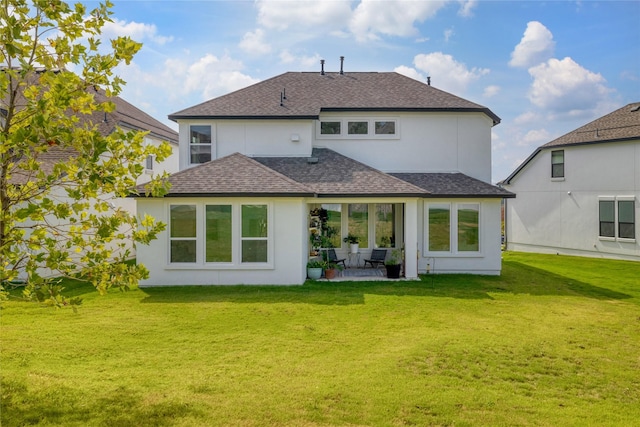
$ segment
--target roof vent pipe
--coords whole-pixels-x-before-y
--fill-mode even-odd
[[[343,67],[344,60],[344,56],[340,56],[340,74],[342,75],[344,74]]]
[[[427,78],[427,85],[430,86],[431,86],[431,78],[429,75]]]
[[[321,68],[321,75],[325,75],[324,68],[325,60],[323,59],[320,60]]]

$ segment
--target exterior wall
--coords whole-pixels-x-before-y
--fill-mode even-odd
[[[203,120],[179,121],[180,131],[180,169],[189,168],[189,124],[210,124],[212,128],[212,158],[218,158],[237,152],[250,156],[309,156],[313,147],[326,147],[385,172],[460,172],[486,182],[491,182],[491,120],[482,113],[401,113],[393,114],[335,113],[320,116],[322,121],[334,118],[351,119],[396,120],[396,134],[388,137],[360,138],[342,138],[319,136],[319,120]],[[297,136],[298,141],[292,141],[292,136]]]
[[[460,172],[486,182],[491,182],[491,120],[482,113],[401,113],[390,115],[380,115],[379,113],[339,114],[321,115],[321,120],[329,120],[337,118],[350,119],[397,120],[396,130],[397,136],[386,138],[377,137],[368,139],[352,138],[320,137],[317,128],[314,132],[313,146],[326,147],[385,172]],[[319,127],[319,121],[314,124]]]
[[[512,250],[549,253],[558,253],[585,256],[640,260],[639,232],[640,228],[640,142],[606,143],[557,148],[564,149],[565,165],[565,179],[551,179],[551,149],[542,150],[505,188],[516,193],[518,198],[506,201],[506,229],[507,249]],[[600,197],[633,197],[635,201],[635,217],[636,239],[612,239],[599,237],[599,201]]]
[[[141,282],[140,286],[195,285],[226,285],[245,284],[256,285],[277,284],[282,285],[303,284],[306,278],[306,267],[308,248],[306,203],[301,199],[242,199],[242,203],[269,203],[271,228],[268,265],[232,265],[226,266],[206,265],[202,262],[177,265],[171,265],[169,261],[169,227],[147,246],[138,246],[137,251],[137,261],[145,265],[150,272],[150,279]],[[139,215],[149,214],[158,220],[169,225],[169,204],[208,203],[214,204],[227,203],[237,203],[239,199],[197,198],[169,198],[161,199],[137,198]],[[197,235],[202,237],[202,229]]]
[[[456,273],[492,275],[499,275],[501,271],[501,199],[426,199],[418,203],[418,215],[419,233],[418,246],[419,250],[418,259],[418,270],[420,274],[433,274]],[[438,252],[429,252],[427,231],[428,225],[427,210],[426,206],[431,203],[440,203],[456,205],[462,203],[480,204],[479,234],[480,248],[479,252],[458,252],[453,250],[448,253]],[[451,240],[457,236],[454,229],[451,235]]]
[[[305,157],[311,155],[313,120],[198,120],[184,121],[179,121],[180,147],[180,171],[191,167],[189,151],[189,125],[212,125],[212,159],[220,158],[237,152],[250,156],[278,156]]]

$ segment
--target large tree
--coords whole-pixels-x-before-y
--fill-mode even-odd
[[[115,107],[109,99],[118,95],[124,83],[113,71],[122,62],[128,64],[142,45],[126,37],[114,38],[106,48],[101,43],[101,28],[110,18],[112,4],[108,1],[89,11],[80,3],[72,6],[59,0],[0,0],[0,292],[6,295],[2,286],[19,278],[26,278],[25,295],[56,306],[80,304],[79,300],[65,298],[53,277],[72,276],[89,280],[101,293],[112,287],[128,288],[149,274],[144,267],[127,262],[131,242],[146,243],[165,227],[148,217],[139,219],[122,209],[114,209],[110,199],[129,196],[143,168],[143,160],[152,153],[160,162],[170,154],[168,143],[155,147],[144,143],[144,133],[117,129],[105,135],[94,118],[110,113]],[[147,192],[158,196],[166,191],[159,176],[148,184]]]

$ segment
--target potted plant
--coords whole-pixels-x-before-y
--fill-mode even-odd
[[[336,277],[337,271],[342,269],[342,267],[336,264],[337,263],[328,262],[326,263],[325,272],[325,278],[328,279],[332,279]]]
[[[321,277],[323,270],[326,266],[326,264],[324,261],[316,260],[312,260],[307,263],[307,275],[309,279],[313,280],[317,280]]]
[[[359,237],[353,234],[349,233],[344,239],[343,237],[343,241],[350,244],[350,251],[353,255],[354,254],[358,253],[359,249]]]
[[[387,271],[387,278],[400,278],[401,262],[401,254],[399,249],[396,249],[391,252],[391,256],[385,262],[385,267]]]

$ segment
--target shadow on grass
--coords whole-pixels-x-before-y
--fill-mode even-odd
[[[320,282],[308,281],[302,286],[191,286],[144,288],[144,303],[187,303],[210,302],[255,303],[296,303],[334,305],[364,304],[366,295],[378,295],[424,297],[470,299],[493,299],[492,294],[504,293],[540,296],[548,295],[580,297],[607,300],[617,300],[633,298],[633,296],[613,290],[552,273],[545,270],[516,262],[511,261],[503,263],[503,274],[498,276],[460,275],[423,275],[420,281],[360,281]]]
[[[111,426],[162,426],[175,425],[176,420],[186,417],[199,418],[204,415],[201,411],[183,402],[161,402],[145,405],[143,397],[134,391],[121,387],[111,393],[108,397],[88,398],[83,391],[60,385],[42,388],[37,390],[28,390],[24,383],[13,381],[2,381],[2,425],[33,425],[42,423],[48,425],[81,425],[85,424]]]

